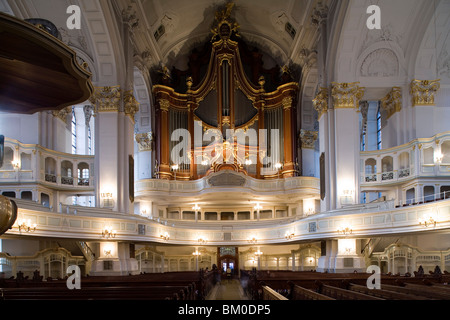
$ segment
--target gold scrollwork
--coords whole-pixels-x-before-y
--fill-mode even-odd
[[[139,104],[133,94],[133,91],[129,90],[131,91],[126,91],[124,94],[124,110],[126,115],[130,116],[130,117],[134,122],[134,116],[139,110]]]
[[[424,105],[428,105],[430,106],[435,105],[435,96],[436,92],[440,89],[440,82],[439,84],[440,79],[434,80],[420,80],[414,79],[411,83],[410,92],[412,96],[413,102],[412,100],[413,106]]]
[[[105,87],[96,87],[94,93],[90,99],[90,101],[95,107],[97,112],[108,112],[119,111],[121,96],[121,91],[120,86],[109,86]]]
[[[332,92],[331,92],[333,100],[333,104],[335,109],[346,108],[351,108],[358,109],[360,100],[361,100],[365,92],[365,88],[358,86],[359,82],[349,83],[337,83],[333,82],[332,85]]]
[[[324,113],[325,114],[328,110],[328,97],[329,99],[328,93],[328,89],[324,87],[321,87],[318,93],[314,99],[312,100],[314,109],[319,113],[318,119],[319,118],[320,119]]]
[[[313,131],[301,129],[300,134],[300,138],[301,144],[303,149],[314,149],[315,147],[315,141],[316,143],[318,137],[318,133],[317,131]]]
[[[388,119],[394,114],[401,111],[402,107],[402,89],[399,87],[393,87],[391,91],[381,100],[381,107],[387,114],[387,119]]]

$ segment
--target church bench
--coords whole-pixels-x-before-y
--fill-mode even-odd
[[[96,287],[81,288],[81,290],[70,290],[66,288],[49,287],[33,288],[10,288],[0,289],[0,297],[4,300],[183,300],[180,298],[185,296],[184,287],[174,287],[167,286],[163,287],[142,287],[138,288],[122,287],[108,287],[94,288]]]
[[[403,293],[385,290],[383,289],[370,289],[366,287],[368,286],[364,286],[353,284],[349,284],[347,288],[349,290],[369,295],[381,298],[387,300],[427,300],[429,299],[425,297],[413,296]]]
[[[291,300],[336,300],[328,296],[324,295],[323,295],[312,290],[310,290],[294,284],[293,282],[291,282],[287,283],[291,286]]]
[[[318,282],[317,284],[318,288],[318,293],[325,295],[337,300],[384,300],[384,299],[365,294],[332,286],[326,285],[322,283]]]
[[[431,299],[440,299],[449,300],[450,296],[446,294],[442,294],[437,291],[432,289],[432,290],[426,289],[429,287],[423,286],[419,288],[408,287],[408,285],[403,286],[397,285],[386,285],[382,283],[381,288],[385,290],[398,292],[403,293],[410,295],[423,297]]]
[[[271,288],[267,286],[262,286],[262,290],[263,290],[262,296],[263,300],[282,300],[280,301],[288,300],[287,298],[282,295]]]

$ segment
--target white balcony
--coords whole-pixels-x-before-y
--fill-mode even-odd
[[[93,190],[94,186],[94,156],[76,155],[58,152],[44,148],[38,145],[33,145],[23,144],[16,140],[6,138],[5,143],[5,157],[3,167],[0,168],[0,183],[4,186],[24,184],[39,184],[51,188],[56,188],[66,190],[83,190],[81,191]]]
[[[403,183],[413,179],[419,178],[450,177],[450,132],[445,132],[428,139],[418,139],[397,147],[382,150],[361,152],[361,166],[360,183],[362,187],[366,187],[382,185]]]

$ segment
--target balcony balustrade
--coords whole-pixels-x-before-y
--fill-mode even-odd
[[[65,188],[85,189],[87,188],[92,189],[94,185],[94,156],[75,155],[66,153],[59,152],[44,148],[38,145],[33,145],[23,144],[16,140],[6,138],[5,143],[6,157],[3,165],[0,169],[0,182],[4,185],[13,185],[26,183],[31,184],[35,183],[44,185]]]

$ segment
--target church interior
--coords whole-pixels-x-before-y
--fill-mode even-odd
[[[450,299],[450,114],[450,0],[377,0],[324,0],[68,0],[0,0],[0,277],[0,299],[61,298],[67,294],[66,280],[74,271],[88,291],[69,290],[76,298],[111,299],[195,300],[376,299]],[[382,278],[378,295],[365,286],[372,269]],[[123,292],[107,291],[102,280],[122,286]]]

